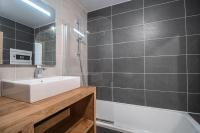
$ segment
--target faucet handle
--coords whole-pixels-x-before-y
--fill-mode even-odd
[[[42,65],[37,65],[36,68],[44,70],[48,69],[47,68],[40,66]]]

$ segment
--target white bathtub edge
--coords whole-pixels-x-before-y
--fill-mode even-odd
[[[186,112],[174,110],[166,109],[151,107],[146,106],[134,105],[123,103],[112,102],[100,100],[97,100],[97,107],[99,102],[99,104],[103,104],[99,106],[103,107],[103,112],[100,112],[96,113],[102,115],[99,115],[100,119],[101,119],[101,116],[105,116],[104,115],[105,112],[107,114],[108,112],[113,115],[114,114],[113,118],[107,120],[110,121],[116,121],[115,116],[119,116],[119,114],[115,114],[114,110],[111,110],[109,108],[113,108],[114,107],[120,105],[122,108],[122,106],[131,107],[139,108],[144,109],[148,109],[157,111],[173,113],[175,115],[177,115],[183,118],[187,121],[188,121],[189,125],[190,125],[196,129],[193,130],[195,130],[199,133],[200,133],[200,124],[193,119],[192,116],[191,116]],[[127,129],[129,127],[125,125],[123,125],[123,123],[118,124],[118,125],[114,122],[114,124],[110,123],[106,123],[101,121],[97,121],[97,125],[101,127],[104,127],[113,130],[129,133],[151,133],[146,130],[142,130],[139,128],[137,128],[141,130],[139,130],[131,128]],[[108,109],[108,106],[108,105],[113,105],[109,107]],[[121,118],[117,120],[120,120],[121,122]],[[97,119],[98,117],[98,115],[97,115]],[[103,121],[104,119],[102,118],[102,119]],[[122,112],[124,113],[123,110]],[[105,107],[104,105],[105,103]],[[107,109],[109,110],[106,110]],[[122,118],[123,120],[123,117]]]
[[[96,125],[100,127],[106,128],[112,130],[125,133],[133,133],[135,132],[128,130],[130,129],[124,129],[117,127],[112,124],[99,121],[96,121]]]
[[[189,120],[187,121],[190,121],[193,126],[197,128],[196,129],[200,132],[200,124],[195,120],[193,119],[195,118],[191,118],[193,117],[188,114],[189,113],[184,112],[184,116]]]

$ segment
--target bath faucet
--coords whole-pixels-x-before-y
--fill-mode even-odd
[[[42,74],[45,69],[46,71],[46,68],[39,66],[37,66],[34,72],[34,78],[42,78]]]

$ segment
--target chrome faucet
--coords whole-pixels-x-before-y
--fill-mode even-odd
[[[37,66],[34,72],[34,78],[42,78],[43,76],[42,75],[43,71],[47,70],[46,69],[46,68],[39,66]]]

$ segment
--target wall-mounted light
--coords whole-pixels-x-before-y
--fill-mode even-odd
[[[36,9],[45,14],[48,16],[51,16],[51,13],[48,11],[42,8],[29,0],[20,0],[22,1]]]
[[[73,29],[74,31],[75,32],[82,37],[85,37],[85,35],[76,29],[75,28]]]

